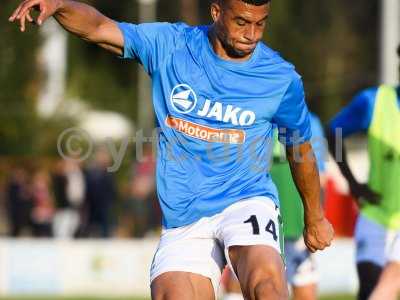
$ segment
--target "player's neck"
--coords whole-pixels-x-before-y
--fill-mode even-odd
[[[216,34],[214,26],[210,26],[208,33],[208,38],[210,42],[213,49],[217,56],[224,60],[241,62],[249,60],[251,56],[251,54],[248,55],[244,57],[236,57],[229,54],[229,53],[221,41],[218,37],[218,35]]]

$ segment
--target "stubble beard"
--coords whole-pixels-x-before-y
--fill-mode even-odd
[[[234,47],[234,44],[232,40],[227,36],[226,31],[222,30],[217,30],[216,32],[216,36],[219,40],[220,41],[222,46],[230,57],[239,59],[244,58],[252,54],[254,50],[253,50],[249,52],[239,50]]]

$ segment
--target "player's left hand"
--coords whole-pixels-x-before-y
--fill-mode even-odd
[[[307,247],[312,253],[316,252],[318,250],[322,250],[330,246],[334,236],[334,231],[332,226],[326,218],[322,216],[322,218],[309,222],[306,221],[304,232],[304,240]]]

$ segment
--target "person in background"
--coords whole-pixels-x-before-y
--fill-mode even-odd
[[[143,237],[150,228],[150,219],[152,216],[152,198],[155,192],[155,181],[154,177],[155,173],[155,163],[152,151],[152,148],[145,145],[143,153],[143,157],[135,157],[137,159],[132,168],[132,175],[128,189],[128,195],[123,203],[119,229],[121,235],[126,236]]]
[[[55,212],[54,203],[53,197],[51,193],[51,188],[50,177],[47,171],[43,170],[39,170],[34,173],[32,180],[32,192],[33,208],[31,214],[32,223],[33,229],[33,236],[43,238],[48,238],[53,236],[52,224]]]
[[[29,185],[29,180],[28,175],[25,169],[21,168],[15,168],[10,172],[11,174],[10,178],[6,186],[6,206],[9,226],[10,228],[10,237],[18,237],[22,235],[24,230],[27,229],[31,232],[31,213],[33,205],[32,200],[31,193]]]
[[[106,148],[100,148],[95,152],[95,157],[93,162],[86,171],[86,193],[85,197],[86,201],[87,219],[86,229],[84,235],[94,237],[98,237],[107,238],[111,236],[111,209],[117,196],[113,174],[106,169],[110,166],[110,157]]]
[[[78,162],[73,160],[61,160],[56,164],[56,169],[52,177],[57,210],[54,219],[53,229],[54,231],[54,236],[58,238],[71,238],[75,236],[80,225],[81,220],[81,211],[85,196],[86,184],[84,174]]]
[[[390,249],[389,257],[388,262],[383,271],[379,281],[371,296],[369,300],[396,300],[400,295],[400,233],[396,237],[394,242]]]
[[[358,300],[367,300],[377,283],[383,268],[387,261],[386,250],[391,243],[391,239],[400,228],[400,86],[382,85],[378,87],[369,88],[358,93],[350,103],[336,115],[330,123],[327,130],[330,150],[334,157],[340,156],[341,160],[336,160],[342,173],[348,182],[351,193],[358,202],[360,209],[360,214],[358,218],[355,232],[357,269],[359,280],[359,287]],[[367,132],[370,167],[368,184],[363,184],[358,182],[350,169],[346,155],[346,147],[340,138],[346,138],[355,133]],[[336,153],[339,142],[342,147],[340,152]],[[400,57],[400,47],[398,53]]]

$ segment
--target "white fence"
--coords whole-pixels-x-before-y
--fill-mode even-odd
[[[0,295],[26,294],[88,295],[116,295],[120,296],[129,295],[140,295],[147,296],[149,292],[149,267],[157,244],[156,240],[126,241],[54,241],[46,240],[42,241],[34,240],[1,240],[0,245]]]
[[[154,252],[157,246],[157,240],[121,241],[117,240],[105,241],[92,241],[18,240],[0,240],[0,295],[44,295],[49,294],[53,295],[127,296],[125,295],[149,296],[149,269]],[[354,263],[354,248],[352,240],[336,240],[330,249],[316,255],[320,273],[320,293],[354,293],[357,285]]]

